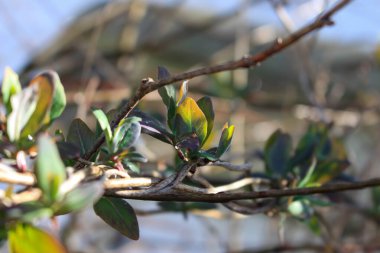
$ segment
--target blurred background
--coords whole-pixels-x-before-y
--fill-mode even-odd
[[[241,0],[237,1],[199,0],[123,0],[117,1],[89,0],[76,1],[40,0],[0,0],[0,69],[9,66],[19,73],[24,82],[43,69],[53,69],[58,72],[65,87],[69,105],[57,126],[66,131],[72,118],[79,117],[91,124],[95,124],[89,109],[94,106],[108,110],[116,107],[133,93],[143,77],[156,78],[157,66],[164,66],[172,73],[179,73],[198,67],[216,64],[258,52],[272,43],[314,20],[322,11],[337,2],[332,0]],[[332,17],[335,24],[312,34],[253,69],[228,72],[195,78],[189,82],[191,96],[198,97],[205,94],[213,97],[218,130],[226,120],[237,126],[231,150],[225,158],[237,163],[253,161],[253,155],[276,129],[280,128],[297,138],[302,135],[309,121],[334,121],[334,134],[344,139],[352,163],[348,172],[361,180],[380,175],[378,167],[380,147],[379,136],[380,82],[380,28],[379,2],[375,0],[355,1]],[[130,241],[106,226],[89,210],[62,218],[60,236],[71,252],[240,252],[244,249],[258,250],[273,247],[282,243],[293,245],[322,242],[330,239],[354,248],[357,242],[378,243],[380,218],[376,216],[367,217],[364,213],[371,208],[370,194],[366,190],[349,194],[355,202],[355,213],[344,204],[320,210],[331,227],[331,237],[325,238],[313,234],[299,221],[261,215],[245,216],[234,214],[221,207],[215,212],[200,211],[185,217],[179,213],[156,213],[157,205],[151,202],[131,201],[132,205],[138,210],[141,236],[139,241]],[[170,147],[144,136],[138,148],[153,162],[173,162],[173,152]],[[145,96],[139,108],[162,118],[165,109],[157,92]],[[254,168],[260,171],[263,165],[254,160]]]

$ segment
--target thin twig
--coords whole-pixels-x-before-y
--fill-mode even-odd
[[[336,4],[336,5],[319,17],[312,23],[302,28],[285,38],[276,40],[273,45],[259,53],[258,54],[245,56],[239,60],[226,62],[221,64],[197,69],[179,74],[168,77],[168,78],[155,81],[151,78],[143,80],[141,85],[134,96],[126,103],[118,113],[112,122],[112,129],[124,118],[128,116],[133,109],[145,95],[167,85],[186,80],[196,77],[206,75],[243,68],[247,68],[255,66],[277,53],[283,50],[296,42],[308,34],[325,26],[331,25],[333,24],[331,20],[332,15],[348,4],[352,0],[342,0]],[[92,148],[82,157],[87,160],[94,154],[95,154],[104,142],[104,135],[102,135],[96,142]],[[75,167],[78,169],[84,167],[79,162]]]

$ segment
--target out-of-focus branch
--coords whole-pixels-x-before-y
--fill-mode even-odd
[[[123,106],[114,119],[111,124],[113,128],[125,117],[126,117],[145,95],[158,89],[166,85],[200,76],[212,74],[225,71],[229,71],[242,68],[248,68],[253,67],[279,52],[290,46],[308,34],[325,26],[332,25],[331,16],[348,4],[352,0],[340,0],[337,4],[320,16],[312,23],[300,29],[287,37],[283,39],[278,39],[268,48],[257,54],[245,56],[239,60],[231,61],[217,65],[201,68],[171,76],[167,78],[155,81],[150,78],[143,79],[141,84],[135,95]],[[88,160],[100,147],[104,142],[104,135],[97,140],[92,149],[87,152],[82,158]],[[76,166],[77,169],[84,167],[79,162]]]

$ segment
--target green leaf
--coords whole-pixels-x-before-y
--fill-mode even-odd
[[[218,147],[217,148],[216,155],[217,157],[221,157],[228,149],[230,146],[235,128],[234,125],[229,126],[228,123],[226,123],[223,128],[219,143]]]
[[[69,192],[65,194],[65,195],[60,202],[54,205],[55,215],[61,215],[80,210],[88,206],[92,205],[102,196],[103,192],[103,181],[95,181],[89,183],[83,184]]]
[[[32,115],[36,107],[37,103],[37,92],[35,87],[29,87],[14,95],[11,97],[12,111],[7,118],[7,133],[10,141],[18,141],[20,138],[21,132],[24,127]]]
[[[74,144],[78,145],[80,149],[80,154],[82,155],[84,154],[91,149],[96,139],[95,136],[94,132],[80,119],[74,119],[70,125],[67,137],[67,141]]]
[[[134,163],[129,161],[128,159],[124,159],[123,161],[123,165],[132,171],[138,174],[139,173],[141,172],[140,168]]]
[[[173,124],[173,118],[175,114],[176,104],[176,94],[175,89],[173,85],[167,85],[158,89],[158,92],[167,108],[168,113],[167,114],[167,120],[168,125],[172,130]],[[170,74],[166,68],[159,66],[158,69],[158,80],[161,80],[166,79],[170,77]]]
[[[215,116],[211,99],[210,97],[203,97],[197,101],[197,104],[204,114],[206,118],[207,122],[207,133],[205,139],[201,144],[202,145],[204,144],[209,137],[212,131],[214,123],[214,118]]]
[[[126,160],[127,158],[128,160],[129,161],[134,162],[145,163],[149,160],[141,154],[136,152],[130,152],[125,155]]]
[[[194,133],[196,134],[201,144],[205,139],[207,134],[207,120],[204,114],[195,101],[192,98],[188,97],[183,100],[183,101],[177,108],[174,124],[175,132],[177,137],[181,137],[181,136],[189,134]]]
[[[21,91],[21,85],[19,81],[18,75],[10,68],[6,66],[4,73],[4,75],[1,90],[2,88],[2,99],[7,111],[7,116],[12,110],[11,101],[11,97]]]
[[[290,135],[284,133],[280,130],[275,131],[268,140],[265,147],[264,154],[267,172],[271,175],[280,176],[284,176],[287,171],[289,163],[291,148],[291,140]]]
[[[17,220],[25,222],[30,222],[28,223],[34,222],[38,219],[45,218],[49,218],[53,216],[53,212],[51,208],[47,207],[40,201],[31,201],[29,202],[25,202],[18,205],[14,206],[7,210],[7,219],[12,220]]]
[[[311,182],[312,176],[314,172],[314,171],[317,163],[318,162],[314,159],[312,163],[307,172],[307,173],[300,183],[298,185],[299,188],[305,187]]]
[[[51,122],[50,114],[50,110],[53,102],[53,98],[55,90],[55,88],[51,82],[50,82],[49,78],[43,75],[39,75],[32,79],[27,88],[35,88],[37,93],[37,103],[34,111],[32,115],[24,127],[21,133],[21,138],[25,138],[29,135],[33,135],[43,127]]]
[[[111,147],[112,143],[112,133],[110,125],[108,119],[106,115],[102,110],[99,109],[95,109],[94,108],[93,113],[97,120],[99,124],[105,135],[108,146]]]
[[[65,181],[66,177],[65,167],[59,155],[58,149],[53,141],[46,135],[42,135],[38,140],[38,151],[36,169],[37,184],[42,191],[44,200],[48,202],[54,202],[58,197],[58,191],[61,184]]]
[[[130,117],[123,119],[115,130],[113,136],[113,142],[114,152],[117,152],[119,150],[123,150],[127,149],[132,146],[136,142],[139,137],[141,133],[141,127],[139,123],[141,119],[136,117]]]
[[[8,237],[9,239],[9,247],[10,253],[65,253],[66,251],[59,241],[44,231],[40,229],[29,224],[23,224],[19,223],[12,227],[9,231]]]
[[[142,132],[151,136],[157,139],[167,143],[173,145],[174,141],[174,136],[166,130],[164,126],[159,121],[152,117],[147,114],[136,109],[131,112],[131,115],[141,118],[140,124],[142,128],[141,130]]]
[[[60,116],[64,110],[66,105],[66,98],[64,88],[57,73],[53,71],[49,71],[42,74],[40,74],[52,83],[50,84],[54,86],[54,93],[53,100],[50,111],[50,120],[52,121]]]
[[[129,238],[134,240],[138,240],[139,236],[139,229],[137,219],[133,209],[128,203],[128,202],[122,199],[110,197],[102,197],[94,206],[94,210],[97,215],[101,218],[109,225],[121,233]]]
[[[324,184],[330,181],[334,178],[340,174],[348,167],[350,163],[348,161],[344,160],[328,160],[320,162],[319,162],[314,170],[313,174],[310,176],[309,183],[305,186],[319,186]]]

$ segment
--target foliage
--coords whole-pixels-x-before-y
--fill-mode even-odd
[[[36,187],[40,193],[39,198],[15,203],[11,201],[16,192],[9,185],[6,197],[9,201],[2,205],[0,222],[1,239],[9,239],[10,252],[66,252],[57,240],[46,232],[32,225],[35,220],[71,213],[92,205],[96,214],[109,225],[134,241],[139,238],[139,229],[135,211],[125,199],[103,196],[103,185],[108,170],[117,170],[116,179],[121,179],[120,175],[141,175],[140,164],[148,161],[134,147],[143,132],[165,143],[169,144],[175,149],[178,162],[173,170],[180,171],[184,164],[194,164],[201,166],[218,162],[230,147],[235,127],[227,123],[223,126],[218,145],[210,148],[214,134],[214,120],[215,116],[211,97],[203,97],[196,101],[188,95],[188,81],[183,82],[177,94],[173,85],[166,85],[158,90],[167,111],[165,124],[137,109],[133,110],[129,116],[124,118],[113,128],[110,122],[114,111],[106,113],[99,109],[92,109],[97,122],[95,132],[80,119],[73,119],[66,136],[57,130],[55,136],[51,136],[47,133],[53,121],[58,118],[65,108],[66,101],[63,87],[57,74],[51,71],[43,72],[32,79],[26,87],[22,88],[17,75],[8,68],[5,72],[2,88],[2,112],[0,126],[1,158],[12,170],[23,173],[36,173]],[[262,177],[270,181],[270,186],[275,189],[313,187],[331,183],[342,174],[349,164],[342,141],[331,136],[332,125],[312,122],[293,150],[291,136],[279,130],[273,133],[266,143],[261,157],[265,167]],[[330,204],[327,197],[294,196],[276,199],[276,205],[272,208],[306,222],[313,231],[318,233],[319,229],[318,220],[314,214],[314,207]],[[174,203],[160,202],[159,207],[165,211],[190,212],[194,210],[215,209],[215,204],[189,203]],[[73,166],[91,150],[100,136],[105,138],[104,144],[86,161],[89,165],[85,169],[99,169],[100,173],[82,176],[81,170],[73,171]],[[167,78],[171,75],[165,68],[159,67],[158,80]],[[375,207],[378,211],[378,193],[374,191]]]

